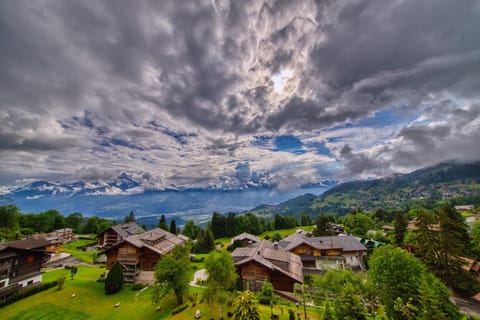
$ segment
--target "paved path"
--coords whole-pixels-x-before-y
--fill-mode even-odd
[[[480,316],[480,304],[470,299],[465,299],[457,297],[452,297],[451,299],[453,300],[454,304],[458,306],[463,314],[465,314],[477,317]]]
[[[206,269],[200,269],[194,273],[194,277],[193,281],[190,282],[190,286],[199,287],[203,287],[199,285],[198,286],[197,282],[204,281],[208,278],[208,273],[207,275]]]

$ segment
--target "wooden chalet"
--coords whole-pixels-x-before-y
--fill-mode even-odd
[[[182,235],[177,236],[160,228],[157,228],[152,230],[138,234],[132,235],[127,237],[104,251],[107,257],[106,266],[109,270],[116,261],[120,263],[123,269],[125,282],[130,283],[134,283],[141,271],[154,271],[155,266],[161,257],[171,252],[175,246],[183,244],[189,239]]]
[[[252,244],[261,242],[260,241],[260,237],[259,239],[257,236],[245,232],[236,236],[231,239],[231,244],[232,244],[236,241],[237,241],[241,242],[241,246],[244,247],[245,247]]]
[[[279,246],[285,250],[299,255],[303,264],[304,272],[313,272],[321,270],[336,269],[340,267],[347,269],[358,269],[365,270],[363,259],[367,252],[367,248],[358,240],[355,237],[349,236],[308,237],[298,232],[291,235],[279,242]]]
[[[63,228],[63,229],[59,229],[54,231],[51,235],[61,237],[64,241],[65,242],[69,242],[74,240],[75,236],[72,228]]]
[[[249,290],[255,292],[260,291],[265,280],[271,282],[275,290],[282,291],[293,292],[295,283],[303,284],[302,264],[299,256],[295,254],[279,249],[276,245],[268,241],[264,240],[246,247],[236,248],[232,253],[236,268],[242,282],[244,290]]]
[[[146,230],[134,222],[127,223],[113,226],[112,226],[98,235],[98,245],[101,247],[108,248],[118,243],[124,239],[132,235],[144,233]]]
[[[9,296],[16,292],[22,288],[42,282],[41,264],[48,259],[48,255],[44,249],[50,244],[45,238],[29,238],[27,239],[0,244],[0,301],[4,300]]]

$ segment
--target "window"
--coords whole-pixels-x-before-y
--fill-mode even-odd
[[[27,263],[32,263],[34,260],[34,256],[28,256],[27,259]]]

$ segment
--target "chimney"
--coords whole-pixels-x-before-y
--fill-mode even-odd
[[[278,249],[278,243],[276,240],[273,244],[274,249]]]

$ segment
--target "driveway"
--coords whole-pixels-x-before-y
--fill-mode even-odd
[[[193,281],[190,282],[190,286],[199,287],[201,287],[202,286],[197,283],[200,283],[202,281],[206,281],[208,277],[208,275],[206,269],[200,269],[194,273],[194,276]]]

